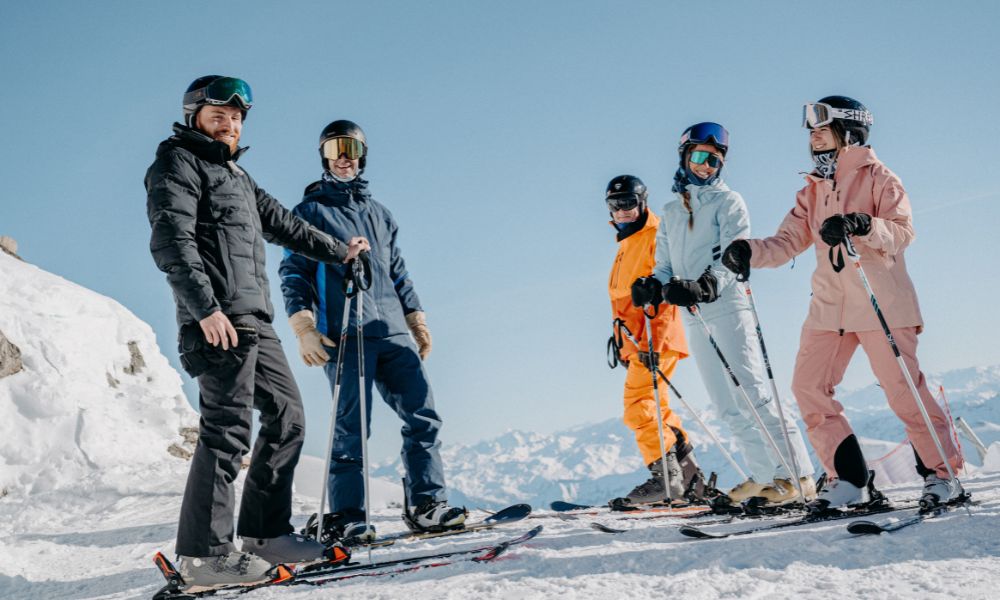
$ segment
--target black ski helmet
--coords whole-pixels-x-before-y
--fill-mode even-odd
[[[608,184],[606,190],[606,202],[608,205],[609,211],[613,212],[618,209],[613,205],[617,204],[621,207],[624,207],[623,201],[627,202],[628,199],[634,198],[636,203],[640,210],[640,214],[645,213],[648,196],[648,191],[646,186],[641,179],[635,176],[626,174],[615,177]]]
[[[834,117],[830,125],[832,131],[848,145],[856,143],[862,146],[866,145],[869,136],[870,126],[873,122],[871,113],[861,102],[849,97],[838,95],[833,95],[818,99],[817,104],[826,104],[833,108],[853,111],[851,118]]]
[[[367,151],[367,144],[365,134],[359,125],[349,120],[337,120],[328,124],[322,131],[320,135],[318,148],[321,158],[321,163],[324,169],[328,168],[327,161],[323,154],[323,146],[326,141],[333,138],[342,137],[346,137],[355,139],[361,142],[364,147],[364,152],[359,161],[359,165],[358,176],[364,171],[366,165]]]
[[[235,106],[241,110],[244,121],[253,103],[252,91],[248,83],[238,78],[216,75],[206,75],[198,78],[191,83],[186,90],[182,101],[182,105],[185,124],[189,127],[195,127],[195,117],[198,111],[207,104]]]

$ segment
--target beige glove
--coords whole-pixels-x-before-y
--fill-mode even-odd
[[[331,360],[323,345],[332,347],[336,345],[333,341],[320,333],[316,328],[314,314],[309,310],[302,310],[292,315],[289,319],[289,323],[299,342],[299,352],[305,364],[309,366],[320,366]]]
[[[418,346],[418,353],[423,361],[430,354],[432,346],[432,340],[430,332],[427,326],[425,313],[421,311],[416,311],[405,315],[406,322]]]

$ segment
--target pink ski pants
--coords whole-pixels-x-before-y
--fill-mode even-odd
[[[832,331],[803,328],[792,383],[792,389],[807,428],[807,433],[820,461],[830,476],[835,476],[834,455],[841,442],[854,432],[843,413],[843,406],[834,399],[834,389],[842,380],[846,369],[859,343],[867,355],[873,371],[887,398],[890,407],[903,422],[908,437],[925,465],[947,479],[947,471],[886,337],[882,330],[839,333]],[[946,416],[931,395],[916,359],[917,327],[907,327],[890,330],[925,406],[951,465],[956,470],[961,467],[961,460],[953,444]]]

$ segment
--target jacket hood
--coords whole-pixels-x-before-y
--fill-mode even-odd
[[[198,130],[175,122],[173,126],[174,135],[163,143],[169,145],[181,147],[191,152],[201,159],[218,164],[224,164],[230,160],[237,161],[249,147],[241,147],[233,154],[227,144],[215,140]]]
[[[321,179],[310,184],[305,188],[303,201],[316,201],[325,205],[336,206],[342,206],[357,198],[364,200],[372,199],[368,187],[368,181],[358,177],[348,182],[344,182],[328,179]]]

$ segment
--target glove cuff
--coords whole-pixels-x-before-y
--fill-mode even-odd
[[[421,326],[426,327],[427,325],[425,313],[422,311],[414,311],[405,315],[405,319],[408,326],[411,330]]]
[[[296,337],[300,337],[305,333],[312,331],[316,331],[316,323],[313,311],[305,309],[298,312],[289,317],[288,322]]]

